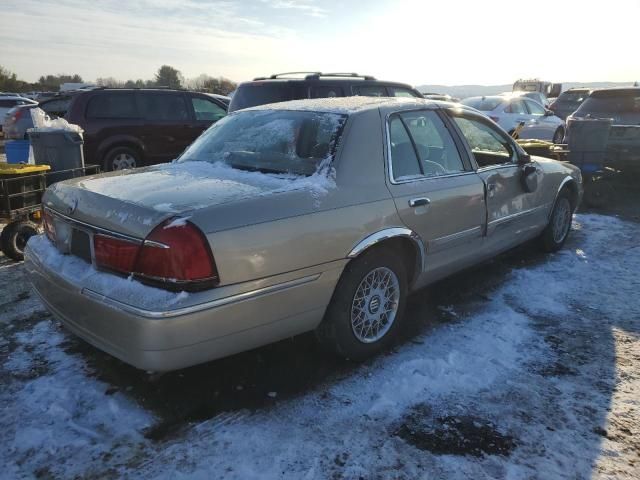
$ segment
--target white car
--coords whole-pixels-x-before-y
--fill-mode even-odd
[[[32,104],[36,104],[38,103],[25,97],[17,96],[12,96],[0,95],[0,131],[2,130],[2,126],[3,120],[7,112],[17,106]]]
[[[564,137],[565,129],[565,122],[537,102],[525,97],[515,96],[486,96],[482,97],[472,97],[464,99],[461,103],[476,109],[482,112],[510,134],[524,121],[524,127],[519,134],[519,138],[527,138],[551,141],[555,143],[561,143]]]

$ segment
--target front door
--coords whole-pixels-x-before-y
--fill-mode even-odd
[[[422,280],[426,281],[441,277],[466,265],[473,256],[481,241],[485,217],[484,186],[479,176],[471,170],[471,165],[465,153],[461,153],[444,123],[435,110],[420,110],[395,113],[389,117],[387,132],[389,139],[389,187],[395,202],[398,213],[405,224],[420,236],[426,248],[426,264]]]
[[[524,165],[518,164],[519,151],[512,139],[488,120],[480,116],[465,112],[453,116],[453,120],[465,139],[478,166],[477,174],[484,181],[486,188],[487,214],[486,235],[488,244],[499,250],[521,243],[524,237],[530,236],[546,223],[546,206],[542,205],[540,196],[542,192],[538,189],[528,192],[523,181]],[[536,170],[530,175],[538,175],[538,184],[542,183],[542,170],[533,162],[527,165]]]

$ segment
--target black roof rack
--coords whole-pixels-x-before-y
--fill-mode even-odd
[[[340,72],[334,73],[312,72],[307,72],[302,71],[298,72],[289,72],[274,74],[268,77],[257,77],[252,80],[255,81],[266,80],[271,79],[286,78],[292,75],[305,75],[304,79],[318,79],[321,77],[331,77],[354,78],[362,78],[365,80],[376,80],[376,78],[372,76],[368,75],[362,75],[355,73],[346,73]]]

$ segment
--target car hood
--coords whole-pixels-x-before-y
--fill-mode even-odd
[[[207,162],[174,162],[174,163],[98,175],[69,180],[52,185],[47,191],[43,200],[46,206],[62,214],[84,223],[141,238],[147,235],[157,224],[170,217],[185,216],[194,211],[268,195],[273,195],[307,187],[314,177],[302,177],[290,175],[278,175],[238,170],[221,164],[211,164]]]

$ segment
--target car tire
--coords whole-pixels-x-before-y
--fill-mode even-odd
[[[555,252],[561,249],[565,242],[570,232],[574,207],[571,200],[570,193],[564,188],[559,194],[556,200],[547,225],[540,237],[541,245],[544,251],[549,252]]]
[[[103,167],[105,171],[110,171],[134,168],[141,166],[142,157],[139,151],[133,148],[125,146],[121,146],[110,149],[104,156]]]
[[[342,358],[358,361],[363,360],[387,348],[396,337],[403,319],[408,291],[407,272],[403,259],[388,248],[380,247],[371,249],[349,263],[346,267],[337,285],[322,322],[316,330],[316,336],[323,347]]]
[[[9,223],[2,231],[0,234],[0,245],[5,255],[17,261],[22,261],[24,258],[24,250],[30,237],[38,234],[38,227],[35,223],[28,221]]]
[[[560,126],[555,132],[552,139],[552,143],[557,144],[559,144],[563,142],[564,136],[564,129]]]

